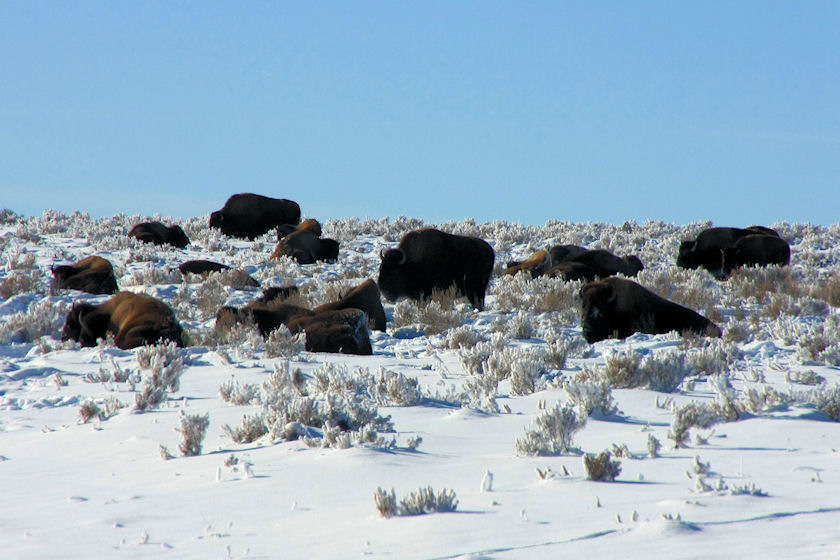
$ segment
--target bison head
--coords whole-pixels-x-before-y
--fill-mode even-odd
[[[643,270],[644,266],[641,260],[635,255],[629,255],[625,256],[623,260],[627,263],[631,272],[628,276],[634,276]]]
[[[209,223],[209,227],[219,229],[221,228],[224,221],[224,214],[222,210],[218,210],[220,211],[215,211],[210,214]]]
[[[696,253],[696,241],[683,241],[680,245],[676,262],[677,266],[681,268],[696,269],[699,267],[700,263]]]
[[[614,308],[618,297],[613,287],[607,282],[592,282],[583,286],[579,293],[581,300],[581,321],[584,337],[590,344],[608,338],[615,330],[613,323]]]
[[[177,248],[184,248],[191,242],[181,227],[177,225],[173,225],[168,228],[169,234],[169,244]]]
[[[407,274],[405,268],[406,256],[402,249],[392,249],[380,254],[381,260],[378,279],[378,283],[380,290],[387,300],[394,301],[406,293],[407,287]]]

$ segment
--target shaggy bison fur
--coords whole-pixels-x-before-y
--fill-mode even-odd
[[[119,291],[112,264],[104,258],[96,256],[90,256],[72,265],[63,265],[52,268],[54,279],[51,286],[51,291],[62,289],[74,289],[93,294],[113,294]]]
[[[113,333],[116,346],[122,349],[129,349],[163,340],[173,341],[179,346],[183,346],[182,329],[173,312],[165,303],[153,297],[127,292],[119,292],[103,304],[76,303],[67,315],[62,333],[62,340],[77,340],[83,347],[95,346],[100,338],[105,339],[108,333]]]
[[[159,222],[145,222],[136,225],[129,231],[128,236],[136,238],[144,242],[159,245],[168,244],[177,248],[184,248],[191,242],[181,227],[177,225],[167,226]]]
[[[633,281],[615,277],[612,277],[585,284],[580,290],[581,304],[581,320],[584,337],[589,344],[612,337],[625,338],[636,332],[658,334],[674,331],[684,332],[691,331],[705,336],[720,337],[722,332],[717,325],[694,311],[659,296]]]
[[[740,238],[750,235],[758,234],[779,237],[777,231],[761,226],[751,226],[747,228],[719,227],[708,228],[700,232],[695,240],[687,240],[682,242],[679,247],[676,263],[680,268],[695,269],[700,267],[717,276],[721,275],[723,252],[727,247],[733,247]]]
[[[301,215],[300,208],[296,202],[290,200],[273,198],[251,193],[239,193],[231,196],[221,209],[210,214],[209,227],[219,229],[226,235],[234,237],[252,240],[274,228],[287,224],[299,224]]]
[[[451,234],[429,228],[409,232],[402,239],[397,247],[382,253],[378,281],[381,292],[389,300],[393,301],[403,297],[418,299],[431,297],[434,290],[445,290],[454,285],[459,294],[467,297],[475,308],[483,310],[486,288],[492,273],[495,255],[491,246],[483,240],[477,238]]]
[[[733,247],[727,247],[723,252],[721,279],[728,278],[734,269],[746,266],[763,266],[774,265],[785,266],[790,263],[790,246],[786,241],[777,236],[758,234],[752,234],[738,239]]]

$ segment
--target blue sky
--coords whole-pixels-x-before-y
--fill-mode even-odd
[[[121,212],[197,217],[219,208],[231,193],[252,192],[298,200],[305,215],[315,218],[413,216],[436,222],[467,217],[541,224],[549,219],[614,222],[656,220],[679,223],[710,219],[720,226],[780,221],[835,224],[840,203],[840,2],[490,2],[124,2],[0,0],[0,205],[30,216],[49,208],[105,215]]]

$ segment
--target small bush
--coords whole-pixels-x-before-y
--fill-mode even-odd
[[[176,430],[182,434],[182,440],[179,445],[179,449],[183,456],[196,456],[201,454],[202,443],[209,425],[209,413],[203,415],[187,415],[182,413],[180,421],[180,427]]]
[[[537,418],[532,429],[527,429],[525,436],[521,439],[516,440],[516,446],[517,452],[524,455],[552,456],[573,452],[572,441],[573,435],[584,427],[586,423],[586,417],[578,417],[572,405],[562,405],[558,404]]]
[[[588,479],[596,481],[614,481],[621,471],[620,461],[612,460],[610,451],[605,450],[596,455],[588,453],[584,454],[583,458],[583,462],[586,473]]]
[[[458,502],[455,491],[444,489],[436,493],[430,486],[410,493],[397,504],[396,495],[393,487],[389,492],[379,487],[374,495],[376,506],[382,517],[389,518],[396,515],[403,516],[411,516],[435,513],[452,512],[457,510]]]
[[[601,415],[606,417],[618,413],[618,408],[612,396],[612,392],[610,386],[603,382],[598,383],[592,382],[580,382],[574,381],[566,384],[564,388],[569,396],[570,401],[577,409],[578,414],[585,417],[590,416],[597,411]]]

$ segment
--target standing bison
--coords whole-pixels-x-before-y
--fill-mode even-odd
[[[580,289],[581,305],[581,321],[584,337],[589,344],[612,337],[625,338],[636,332],[659,334],[675,331],[681,332],[690,331],[703,335],[715,337],[721,337],[721,329],[712,322],[694,311],[659,296],[633,281],[614,277],[604,279],[586,284]]]
[[[239,238],[246,238],[252,240],[274,228],[287,224],[295,225],[300,222],[301,213],[299,205],[295,202],[290,200],[273,198],[251,193],[234,194],[227,200],[223,208],[210,214],[209,227],[220,229],[226,235]]]
[[[136,238],[144,242],[159,245],[168,244],[177,248],[184,248],[191,242],[181,227],[177,225],[166,226],[160,222],[154,222],[146,222],[135,225],[129,232],[127,236]]]
[[[76,303],[68,314],[62,332],[62,340],[77,340],[83,347],[95,346],[100,338],[105,339],[108,333],[114,334],[114,343],[118,348],[129,349],[163,340],[173,341],[179,346],[183,346],[182,329],[173,312],[165,303],[153,297],[127,292],[119,292],[103,304]]]
[[[779,237],[770,235],[753,234],[742,237],[732,247],[728,247],[723,250],[722,267],[720,279],[728,278],[734,269],[745,266],[763,266],[774,265],[785,266],[790,263],[790,247],[788,243]]]
[[[678,267],[692,269],[700,267],[717,276],[721,275],[722,265],[722,252],[729,247],[733,247],[740,238],[750,235],[758,234],[779,237],[777,231],[761,226],[751,226],[747,228],[719,227],[708,228],[700,232],[695,240],[683,241],[679,247],[676,263]]]
[[[51,291],[62,289],[74,289],[94,294],[112,294],[119,291],[112,264],[104,258],[96,256],[90,256],[72,265],[63,265],[52,268],[54,279],[51,286]]]
[[[483,310],[486,289],[493,270],[495,255],[491,246],[486,242],[477,238],[451,234],[429,228],[409,232],[402,239],[397,248],[382,253],[378,282],[382,294],[389,300],[393,301],[401,297],[420,299],[430,297],[434,290],[445,290],[455,285],[458,293],[467,297],[475,308]]]

